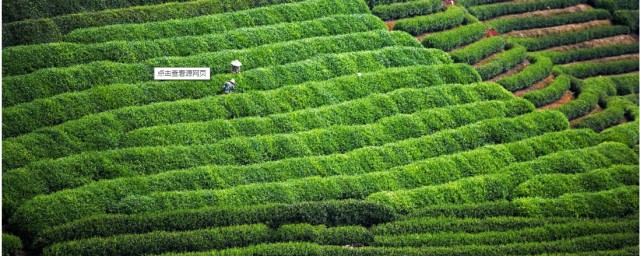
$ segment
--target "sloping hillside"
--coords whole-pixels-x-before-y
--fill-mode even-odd
[[[633,1],[539,0],[523,1],[469,0],[446,3],[430,0],[278,0],[244,1],[211,0],[35,1],[3,1],[2,155],[3,255],[426,255],[573,254],[638,255],[638,3]],[[154,67],[209,67],[212,79],[204,81],[154,81]],[[237,82],[234,93],[220,94],[223,84],[232,79]],[[242,73],[229,72],[232,60],[242,61]]]

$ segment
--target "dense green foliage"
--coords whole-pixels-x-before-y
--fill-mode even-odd
[[[124,107],[148,104],[156,102],[177,100],[187,95],[193,99],[202,98],[219,94],[220,88],[209,84],[222,84],[232,78],[242,85],[242,91],[275,89],[281,87],[306,82],[310,80],[320,80],[329,79],[358,72],[371,72],[390,67],[397,67],[415,65],[425,65],[446,64],[451,62],[445,54],[438,50],[413,47],[391,47],[378,50],[324,55],[314,58],[275,67],[260,68],[246,71],[238,75],[222,74],[212,76],[211,81],[201,82],[188,81],[170,82],[150,82],[135,84],[114,85],[106,87],[98,87],[79,92],[67,93],[6,108],[3,111],[3,119],[7,122],[3,129],[4,136],[13,136],[32,131],[45,126],[55,125],[87,115]],[[117,99],[110,96],[118,95]],[[295,76],[290,74],[296,72]]]
[[[603,169],[599,169],[577,174],[549,174],[539,175],[532,178],[519,185],[513,192],[515,197],[530,197],[555,198],[567,193],[594,192],[612,189],[628,185],[638,185],[637,173],[638,165],[618,165]]]
[[[532,86],[539,81],[543,80],[544,78],[548,77],[552,70],[553,64],[549,58],[543,57],[527,57],[532,64],[526,67],[521,71],[511,76],[502,78],[496,82],[501,85],[506,89],[510,91],[515,91],[521,89],[528,88]]]
[[[422,43],[425,47],[430,48],[437,48],[445,51],[449,51],[461,46],[472,43],[478,40],[484,36],[487,26],[480,22],[462,26],[457,28],[441,32],[434,33],[424,37]]]
[[[523,13],[540,10],[545,10],[549,8],[562,8],[588,2],[585,0],[565,0],[561,1],[553,0],[536,0],[532,1],[500,3],[470,7],[469,12],[481,20],[485,20],[505,15]]]
[[[623,143],[630,147],[638,144],[639,136],[639,126],[638,122],[629,122],[624,124],[618,125],[608,129],[604,130],[601,135],[603,141],[613,141]]]
[[[395,23],[394,30],[404,31],[416,36],[424,33],[441,31],[447,29],[457,26],[463,23],[466,12],[463,8],[455,6],[448,6],[445,11],[433,14],[401,19]]]
[[[19,237],[10,234],[2,233],[2,255],[5,256],[15,256],[19,255],[19,251],[23,248],[23,246],[22,242]]]
[[[376,236],[372,246],[389,247],[446,247],[466,245],[495,245],[530,242],[541,242],[568,239],[596,234],[632,233],[638,229],[638,221],[610,222],[595,222],[583,221],[579,222],[558,224],[551,224],[533,228],[527,228],[519,230],[513,230],[498,232],[483,232],[475,234],[463,233],[438,233],[416,234],[388,236]]]
[[[603,8],[607,9],[612,13],[613,13],[617,10],[623,9],[630,10],[637,10],[639,9],[639,5],[638,1],[632,0],[589,0],[589,3],[594,6],[598,8]]]
[[[420,142],[432,137],[387,144],[382,147],[369,147],[342,154],[335,154],[318,157],[309,157],[288,159],[267,163],[245,166],[211,166],[175,171],[153,176],[127,178],[97,182],[76,189],[63,191],[28,201],[16,214],[16,220],[22,223],[20,216],[30,216],[37,212],[46,218],[28,224],[46,226],[63,223],[92,214],[104,213],[120,199],[129,194],[143,195],[156,191],[169,191],[195,189],[221,189],[256,182],[282,181],[310,176],[355,175],[370,172],[379,172],[438,154],[432,151],[420,152]],[[496,164],[508,161],[532,159],[540,155],[563,149],[578,148],[593,145],[599,141],[596,134],[589,130],[578,130],[559,133],[549,133],[542,136],[489,149],[484,149],[452,156],[445,156],[412,166],[443,166],[457,160],[478,158],[478,164],[484,166],[483,160],[499,157]],[[394,152],[400,150],[413,154],[398,159]],[[473,168],[473,166],[460,166],[460,168]],[[128,202],[119,206],[128,206]],[[55,203],[62,201],[66,202],[63,204]],[[432,172],[425,168],[424,172]]]
[[[614,12],[614,21],[618,24],[629,26],[633,32],[638,33],[638,29],[639,17],[640,14],[637,8],[634,10],[619,10]]]
[[[121,234],[128,234],[145,233],[151,230],[162,231],[186,231],[207,228],[249,224],[265,223],[272,227],[278,227],[282,225],[294,223],[307,223],[313,225],[339,226],[352,225],[370,226],[394,220],[395,216],[390,209],[365,201],[346,200],[348,201],[333,201],[309,202],[287,205],[280,204],[251,206],[232,208],[209,208],[194,210],[171,211],[147,214],[126,215],[122,214],[110,215],[96,215],[58,226],[52,229],[47,230],[40,235],[36,242],[37,247],[43,247],[66,241],[89,238],[98,236],[103,237]]]
[[[570,87],[571,85],[571,80],[570,76],[566,75],[561,75],[554,78],[553,82],[542,89],[532,91],[525,94],[523,98],[528,100],[533,103],[536,107],[540,107],[549,104],[558,100],[563,97],[563,96]]]
[[[543,51],[534,54],[537,55],[541,55],[550,58],[554,64],[564,64],[572,62],[589,60],[594,59],[615,56],[626,54],[631,54],[640,52],[637,44],[614,44],[616,45],[611,45],[596,47],[581,49],[566,51],[562,52],[550,51]]]
[[[9,77],[3,79],[3,106],[11,106],[41,98],[50,97],[61,93],[85,90],[93,87],[118,83],[129,83],[144,82],[153,80],[153,67],[193,67],[206,66],[211,68],[211,74],[229,73],[229,63],[237,58],[245,62],[244,69],[250,69],[274,65],[281,65],[314,57],[319,54],[349,52],[353,51],[377,49],[389,46],[412,46],[418,43],[406,33],[377,30],[373,31],[315,38],[310,38],[264,45],[252,48],[205,53],[184,57],[162,57],[151,59],[141,63],[132,63],[96,62],[65,68],[59,68],[43,69],[29,74]],[[277,53],[289,52],[285,55]],[[245,60],[254,60],[249,62]]]
[[[605,129],[620,123],[621,121],[625,119],[625,116],[631,116],[628,110],[632,108],[637,110],[638,106],[624,97],[609,97],[604,100],[605,104],[604,108],[605,108],[602,112],[591,115],[581,120],[574,125],[575,128],[590,128],[598,132],[602,131]],[[628,118],[632,121],[636,121],[635,118]]]
[[[557,109],[565,114],[570,121],[581,116],[585,115],[595,108],[596,105],[605,98],[609,96],[613,96],[617,94],[615,83],[611,79],[603,78],[594,78],[585,80],[583,85],[577,87],[577,94],[574,100],[573,100],[568,103],[561,106]]]
[[[183,232],[168,232],[158,231],[150,233],[137,235],[121,235],[105,238],[93,238],[68,242],[54,245],[45,249],[45,254],[51,255],[146,255],[150,253],[200,251],[246,246],[256,244],[288,241],[303,242],[313,242],[317,244],[335,245],[350,244],[369,244],[373,242],[373,236],[365,227],[355,226],[348,226],[329,228],[325,226],[313,226],[309,224],[295,224],[285,225],[277,229],[272,229],[262,224],[246,225]]]
[[[42,68],[64,67],[96,61],[111,61],[123,63],[134,63],[157,57],[180,56],[186,56],[232,49],[252,48],[257,46],[306,38],[354,33],[386,28],[380,20],[372,15],[337,15],[308,21],[290,23],[282,23],[274,25],[233,30],[222,33],[197,36],[176,37],[150,41],[113,41],[105,43],[93,44],[61,43],[27,46],[11,47],[3,50],[3,73],[7,75],[16,75],[29,73]]]
[[[451,204],[474,203],[504,199],[510,199],[514,197],[514,190],[520,184],[539,174],[562,172],[582,172],[605,167],[615,164],[637,164],[638,160],[634,152],[624,145],[616,143],[605,143],[598,146],[591,148],[559,152],[527,162],[514,164],[502,169],[498,168],[483,170],[479,174],[483,175],[464,178],[448,183],[422,187],[414,189],[375,193],[368,196],[367,200],[388,206],[400,213],[408,213],[427,206],[441,204]],[[565,160],[568,156],[575,156],[569,161],[559,162],[560,158]]]
[[[512,48],[503,52],[495,55],[492,59],[480,66],[476,68],[483,80],[488,80],[497,76],[500,74],[505,72],[519,64],[525,60],[527,56],[526,49],[527,48],[517,45],[513,46],[507,46]]]
[[[373,93],[384,93],[400,88],[421,88],[444,84],[459,83],[463,84],[480,81],[479,75],[470,66],[454,64],[452,65],[419,66],[389,69],[359,77],[352,75],[320,82],[311,82],[294,86],[286,86],[275,90],[242,94],[234,94],[221,97],[210,97],[198,100],[185,100],[120,109],[95,115],[91,115],[50,128],[43,129],[29,134],[3,141],[3,153],[9,154],[15,153],[11,159],[19,166],[43,158],[55,158],[85,151],[104,149],[117,148],[122,134],[132,130],[151,126],[187,122],[205,121],[217,118],[234,118],[252,116],[263,116],[334,104],[367,96]],[[148,119],[149,113],[153,113],[153,119]],[[400,76],[404,79],[392,79]]]
[[[594,9],[581,12],[539,17],[522,17],[498,19],[488,22],[487,25],[500,33],[506,33],[515,30],[520,30],[538,28],[549,27],[575,23],[588,22],[586,21],[596,20],[611,19],[611,14],[606,10],[598,9]],[[561,0],[556,2],[562,2]]]
[[[142,6],[93,12],[86,12],[41,19],[32,19],[11,23],[3,24],[3,46],[11,46],[15,45],[53,42],[58,41],[66,34],[76,29],[126,23],[141,23],[194,17],[203,15],[248,9],[272,4],[292,2],[296,0],[243,0],[239,1],[233,0],[200,0],[194,1],[170,3],[159,5]],[[42,37],[38,34],[34,34],[34,30],[46,34]],[[51,39],[56,41],[47,41]],[[360,2],[360,0],[352,0]]]
[[[362,1],[356,0],[307,0],[300,2],[269,6],[235,12],[222,13],[185,19],[137,24],[122,24],[81,29],[75,30],[64,36],[64,41],[82,43],[94,43],[112,41],[129,41],[158,39],[175,37],[213,34],[245,27],[272,25],[280,23],[304,21],[334,15],[344,14],[369,13],[367,6]]]
[[[554,71],[566,74],[579,78],[585,78],[606,75],[611,75],[627,73],[635,71],[638,71],[640,65],[637,59],[633,59],[629,60],[623,60],[603,62],[594,62],[580,63],[561,66],[555,66]]]
[[[446,255],[527,255],[549,253],[572,253],[581,252],[590,253],[610,250],[615,255],[620,253],[633,255],[637,254],[637,242],[638,234],[634,232],[627,233],[605,234],[588,235],[570,239],[547,242],[531,242],[497,245],[473,245],[446,247],[381,247],[347,248],[336,246],[325,246],[307,243],[287,243],[265,244],[249,247],[199,253],[173,254],[166,254],[166,256],[213,256],[222,255],[226,256],[235,255],[298,255],[331,256],[363,255],[388,255],[397,256]]]
[[[414,0],[416,1],[411,1],[391,4],[387,5],[378,5],[372,8],[372,13],[377,16],[384,20],[392,20],[394,19],[410,17],[418,15],[424,15],[433,13],[438,11],[441,7],[442,1],[438,0]]]
[[[456,50],[450,53],[452,59],[456,62],[460,62],[470,64],[474,64],[485,58],[490,56],[490,55],[502,50],[505,48],[506,40],[502,37],[490,37],[479,41],[469,45],[461,49]]]
[[[4,13],[2,21],[6,23],[16,21],[28,19],[52,17],[67,14],[95,11],[99,10],[123,8],[135,6],[159,4],[169,2],[184,2],[188,0],[136,0],[114,1],[94,1],[89,3],[85,1],[77,0],[60,1],[42,0],[7,0],[2,2],[3,13]],[[218,4],[223,4],[220,0]]]
[[[473,6],[490,4],[502,2],[507,2],[510,0],[461,0],[457,1],[454,1],[466,7],[469,7]]]
[[[624,34],[628,34],[630,31],[628,27],[624,26],[601,26],[603,27],[598,27],[575,32],[548,35],[543,37],[535,38],[509,38],[511,42],[523,45],[530,51],[537,51],[557,46],[573,44],[595,39],[619,35]]]

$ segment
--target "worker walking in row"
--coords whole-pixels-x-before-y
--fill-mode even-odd
[[[231,79],[231,80],[226,82],[223,87],[222,90],[221,94],[228,94],[232,93],[235,89],[235,84],[236,86],[235,79]]]

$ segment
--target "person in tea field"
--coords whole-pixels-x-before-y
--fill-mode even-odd
[[[221,94],[228,94],[232,93],[235,89],[235,84],[236,86],[235,79],[231,79],[230,81],[225,82],[224,86],[223,86]]]

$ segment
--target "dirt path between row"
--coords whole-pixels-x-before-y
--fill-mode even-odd
[[[594,63],[609,62],[623,60],[637,60],[640,58],[640,54],[625,54],[627,55],[623,55],[608,57],[595,59],[568,63],[561,66],[567,66],[575,64],[588,63]]]
[[[492,60],[498,55],[505,52],[504,50],[501,50],[497,52],[490,55],[476,63],[472,65],[475,68],[479,67],[484,65]]]
[[[502,78],[510,76],[517,73],[521,71],[532,63],[528,62],[530,61],[525,59],[524,61],[512,68],[506,72],[499,75],[489,80],[489,82],[495,82],[501,79]]]
[[[544,106],[538,107],[537,110],[546,110],[555,109],[573,100],[575,96],[574,97],[574,92],[567,90],[563,96],[558,100],[554,102]]]
[[[570,32],[574,32],[589,29],[603,26],[612,25],[612,22],[609,20],[595,20],[589,22],[570,24],[564,25],[551,27],[530,29],[526,30],[518,30],[509,32],[504,34],[504,36],[513,37],[518,37],[520,38],[525,37],[536,38],[545,36]]]
[[[521,97],[526,94],[532,91],[542,89],[553,83],[553,82],[555,78],[553,75],[549,75],[548,77],[538,82],[532,86],[531,87],[520,90],[513,92],[514,96]]]
[[[638,43],[638,39],[631,35],[621,35],[617,36],[609,37],[604,38],[596,39],[576,44],[554,47],[545,50],[548,51],[567,51],[588,48],[592,48],[597,47],[614,45],[619,44],[629,44]]]
[[[390,32],[394,28],[397,21],[398,20],[391,20],[389,21],[385,21],[385,23],[389,31],[390,29]]]
[[[567,14],[586,11],[594,8],[590,6],[585,4],[580,4],[578,5],[564,8],[556,9],[544,10],[531,12],[519,14],[514,14],[502,16],[484,21],[485,22],[489,22],[498,19],[520,18],[531,17],[547,17],[555,15]],[[516,2],[518,1],[513,1]]]
[[[588,117],[591,115],[596,114],[602,112],[603,109],[602,109],[597,103],[595,107],[592,111],[585,115],[577,118],[570,121],[570,125],[572,128],[575,124]]]

